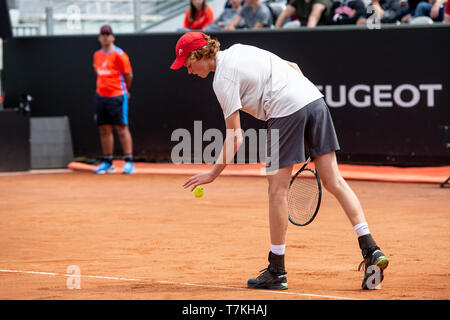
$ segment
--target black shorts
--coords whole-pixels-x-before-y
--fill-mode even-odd
[[[124,95],[112,97],[104,97],[96,94],[94,99],[95,107],[95,120],[97,125],[103,125],[107,124],[116,125],[128,125],[128,97],[126,94]]]
[[[324,99],[321,98],[310,103],[294,113],[288,116],[279,118],[272,118],[266,121],[267,133],[267,157],[266,166],[267,172],[295,164],[305,162],[307,153],[313,159],[321,155],[340,149],[332,118]],[[275,129],[278,129],[278,140],[275,135],[270,131]],[[275,150],[278,149],[278,154]]]

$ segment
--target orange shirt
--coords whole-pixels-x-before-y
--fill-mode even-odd
[[[124,75],[132,72],[132,70],[128,55],[123,50],[116,46],[111,51],[107,52],[102,49],[99,50],[94,53],[93,60],[94,69],[97,74],[97,88],[96,92],[103,97],[112,97],[127,94],[127,89]]]
[[[189,23],[190,9],[186,9],[185,15],[184,28],[186,28],[194,30],[203,30],[203,29],[214,21],[214,13],[211,7],[210,6],[206,6],[204,10],[196,11],[194,21],[190,22]]]

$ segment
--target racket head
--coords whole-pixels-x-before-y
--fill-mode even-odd
[[[291,223],[297,226],[305,226],[311,223],[317,215],[321,202],[322,190],[320,178],[317,172],[304,166],[293,176],[289,184],[288,199],[288,218]]]

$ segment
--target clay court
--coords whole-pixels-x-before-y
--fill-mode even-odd
[[[441,188],[435,183],[408,183],[347,180],[362,202],[371,231],[390,261],[381,290],[364,291],[360,289],[363,272],[357,270],[361,257],[355,233],[336,200],[325,190],[322,204],[316,220],[305,228],[289,225],[286,262],[289,289],[284,291],[263,291],[246,289],[246,281],[267,265],[267,254],[269,249],[267,183],[264,177],[223,176],[205,187],[205,195],[198,199],[181,187],[188,175],[173,174],[97,175],[88,172],[65,170],[61,173],[33,174],[0,174],[0,197],[2,222],[0,226],[0,299],[166,299],[231,300],[246,299],[266,300],[369,299],[448,299],[450,295],[450,257],[448,253],[450,200],[449,188]],[[80,289],[68,289],[68,280],[72,280],[67,268],[74,265],[80,269]]]

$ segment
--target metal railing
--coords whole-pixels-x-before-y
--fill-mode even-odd
[[[23,23],[18,25],[12,26],[13,36],[31,36],[40,35],[40,25],[38,24],[27,24]]]

